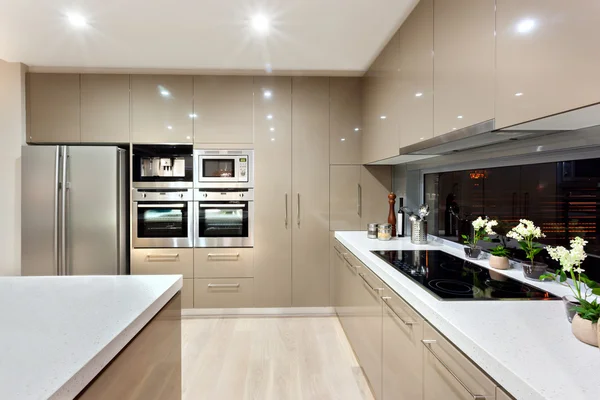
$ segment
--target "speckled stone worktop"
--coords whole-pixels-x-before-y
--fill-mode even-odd
[[[182,288],[182,277],[178,275],[158,276],[75,276],[53,277],[0,277],[0,399],[70,399],[76,396],[161,309]]]
[[[442,250],[461,258],[465,258],[461,246],[452,246],[447,243],[433,242],[422,247],[411,244],[409,238],[395,239],[387,242],[367,239],[366,232],[336,232],[335,237],[436,328],[518,400],[561,400],[600,399],[600,350],[582,343],[573,336],[561,301],[440,301],[419,285],[370,252],[372,250],[408,250],[423,249]],[[520,269],[516,268],[505,271],[495,271],[538,287],[559,296],[571,294],[570,290],[553,282],[546,283],[526,281]],[[488,260],[469,260],[481,266],[489,268]]]

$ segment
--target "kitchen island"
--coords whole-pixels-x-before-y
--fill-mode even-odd
[[[367,239],[366,232],[336,232],[335,237],[346,249],[422,316],[425,321],[432,326],[507,392],[518,400],[560,400],[597,399],[600,395],[600,383],[596,376],[596,371],[600,370],[600,351],[581,342],[573,336],[561,301],[461,301],[439,300],[414,281],[392,267],[370,250],[441,250],[465,260],[462,246],[439,240],[421,246],[411,244],[409,238],[395,239],[387,242]],[[493,271],[500,276],[505,275],[560,296],[570,293],[569,289],[552,282],[525,281],[521,269],[514,268],[506,271]],[[482,267],[489,268],[488,260],[468,260]]]
[[[178,398],[181,394],[181,351],[180,292],[183,278],[178,275],[155,276],[73,276],[51,277],[0,277],[0,310],[2,317],[0,332],[1,353],[0,364],[0,399],[45,399],[98,398],[98,394],[120,393],[119,398],[126,400],[133,389],[139,395],[150,390],[148,383],[152,383],[152,398],[168,393],[176,395],[162,398]],[[150,375],[160,373],[160,377]]]

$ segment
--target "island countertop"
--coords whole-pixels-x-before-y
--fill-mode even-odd
[[[73,276],[51,277],[0,277],[0,341],[2,348],[0,359],[0,399],[70,399],[76,396],[181,289],[183,278],[179,275],[149,276]]]
[[[498,383],[519,400],[583,400],[600,398],[600,381],[597,376],[600,366],[600,352],[597,348],[584,344],[574,337],[566,317],[562,301],[440,301],[421,286],[392,267],[370,250],[442,250],[465,260],[461,245],[451,244],[445,241],[433,241],[426,245],[412,245],[409,238],[394,239],[390,241],[369,240],[365,231],[343,232],[337,231],[334,236],[362,262],[367,266],[457,347]],[[504,271],[494,270],[498,274],[509,276],[561,296],[571,293],[569,289],[554,282],[534,282],[525,280],[520,267]],[[490,268],[487,260],[468,260],[483,267]]]

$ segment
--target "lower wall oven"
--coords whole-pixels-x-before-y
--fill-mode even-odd
[[[254,243],[253,237],[254,223],[254,189],[198,189],[195,194],[197,200],[195,210],[195,247],[253,247]]]
[[[193,189],[133,189],[132,241],[134,248],[161,248],[194,247],[194,217]]]

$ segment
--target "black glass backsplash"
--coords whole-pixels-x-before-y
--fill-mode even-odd
[[[429,174],[425,174],[425,199],[433,210],[429,217],[429,233],[458,242],[461,235],[470,233],[470,222],[479,216],[486,216],[506,222],[509,226],[517,224],[519,219],[525,218],[533,221],[547,236],[541,244],[569,246],[569,240],[579,235],[589,242],[586,248],[588,255],[583,267],[592,279],[600,280],[600,158],[592,159],[507,167],[487,168]],[[552,269],[560,267],[544,251],[539,254],[539,261],[547,262]],[[512,248],[514,258],[524,259],[524,252],[515,248],[517,242],[511,241],[507,244]],[[493,247],[499,243],[479,243],[485,248]]]

